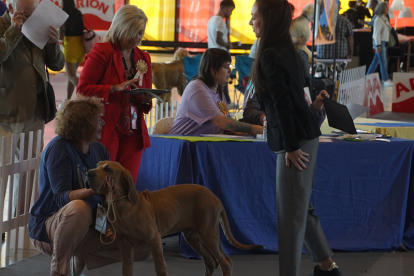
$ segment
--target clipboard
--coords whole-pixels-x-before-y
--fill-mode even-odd
[[[149,93],[152,97],[157,99],[159,102],[163,103],[163,100],[158,96],[167,93],[171,93],[171,91],[169,90],[157,89],[141,88],[137,88],[128,91],[124,91],[123,93],[128,95],[135,96],[139,95],[143,93]]]
[[[340,104],[328,98],[324,98],[324,105],[326,112],[329,126],[339,129],[350,134],[357,134],[357,132],[353,121],[348,109],[345,105]]]

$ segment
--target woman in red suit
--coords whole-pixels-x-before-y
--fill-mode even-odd
[[[146,93],[139,96],[128,96],[124,92],[134,88],[152,88],[151,60],[149,54],[140,50],[137,46],[144,34],[147,21],[147,17],[142,10],[132,5],[125,5],[119,9],[115,15],[111,26],[103,40],[105,43],[96,43],[88,56],[87,54],[85,65],[80,76],[76,92],[88,96],[95,96],[100,97],[105,106],[105,113],[102,118],[105,122],[102,131],[102,137],[101,142],[105,145],[109,152],[111,160],[117,161],[130,171],[135,183],[138,174],[142,152],[146,148],[151,146],[143,113],[148,113],[152,107],[151,97]]]

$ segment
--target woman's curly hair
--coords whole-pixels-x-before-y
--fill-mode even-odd
[[[84,140],[89,142],[94,141],[96,134],[98,124],[97,119],[98,117],[103,115],[105,110],[104,106],[99,98],[95,97],[87,97],[79,95],[78,94],[77,99],[66,101],[56,115],[55,122],[55,133],[61,137],[73,141],[77,141]]]

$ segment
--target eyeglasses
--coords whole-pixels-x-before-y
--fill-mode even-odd
[[[226,64],[228,65],[224,65],[221,67],[227,70],[230,69],[232,70],[236,67],[235,66],[231,64]]]

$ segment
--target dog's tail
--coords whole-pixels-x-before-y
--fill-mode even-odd
[[[242,244],[235,239],[231,231],[226,213],[224,207],[222,206],[221,216],[220,223],[223,230],[224,234],[229,242],[235,247],[242,250],[247,250],[265,248],[264,246],[255,244],[250,245],[246,245]]]

